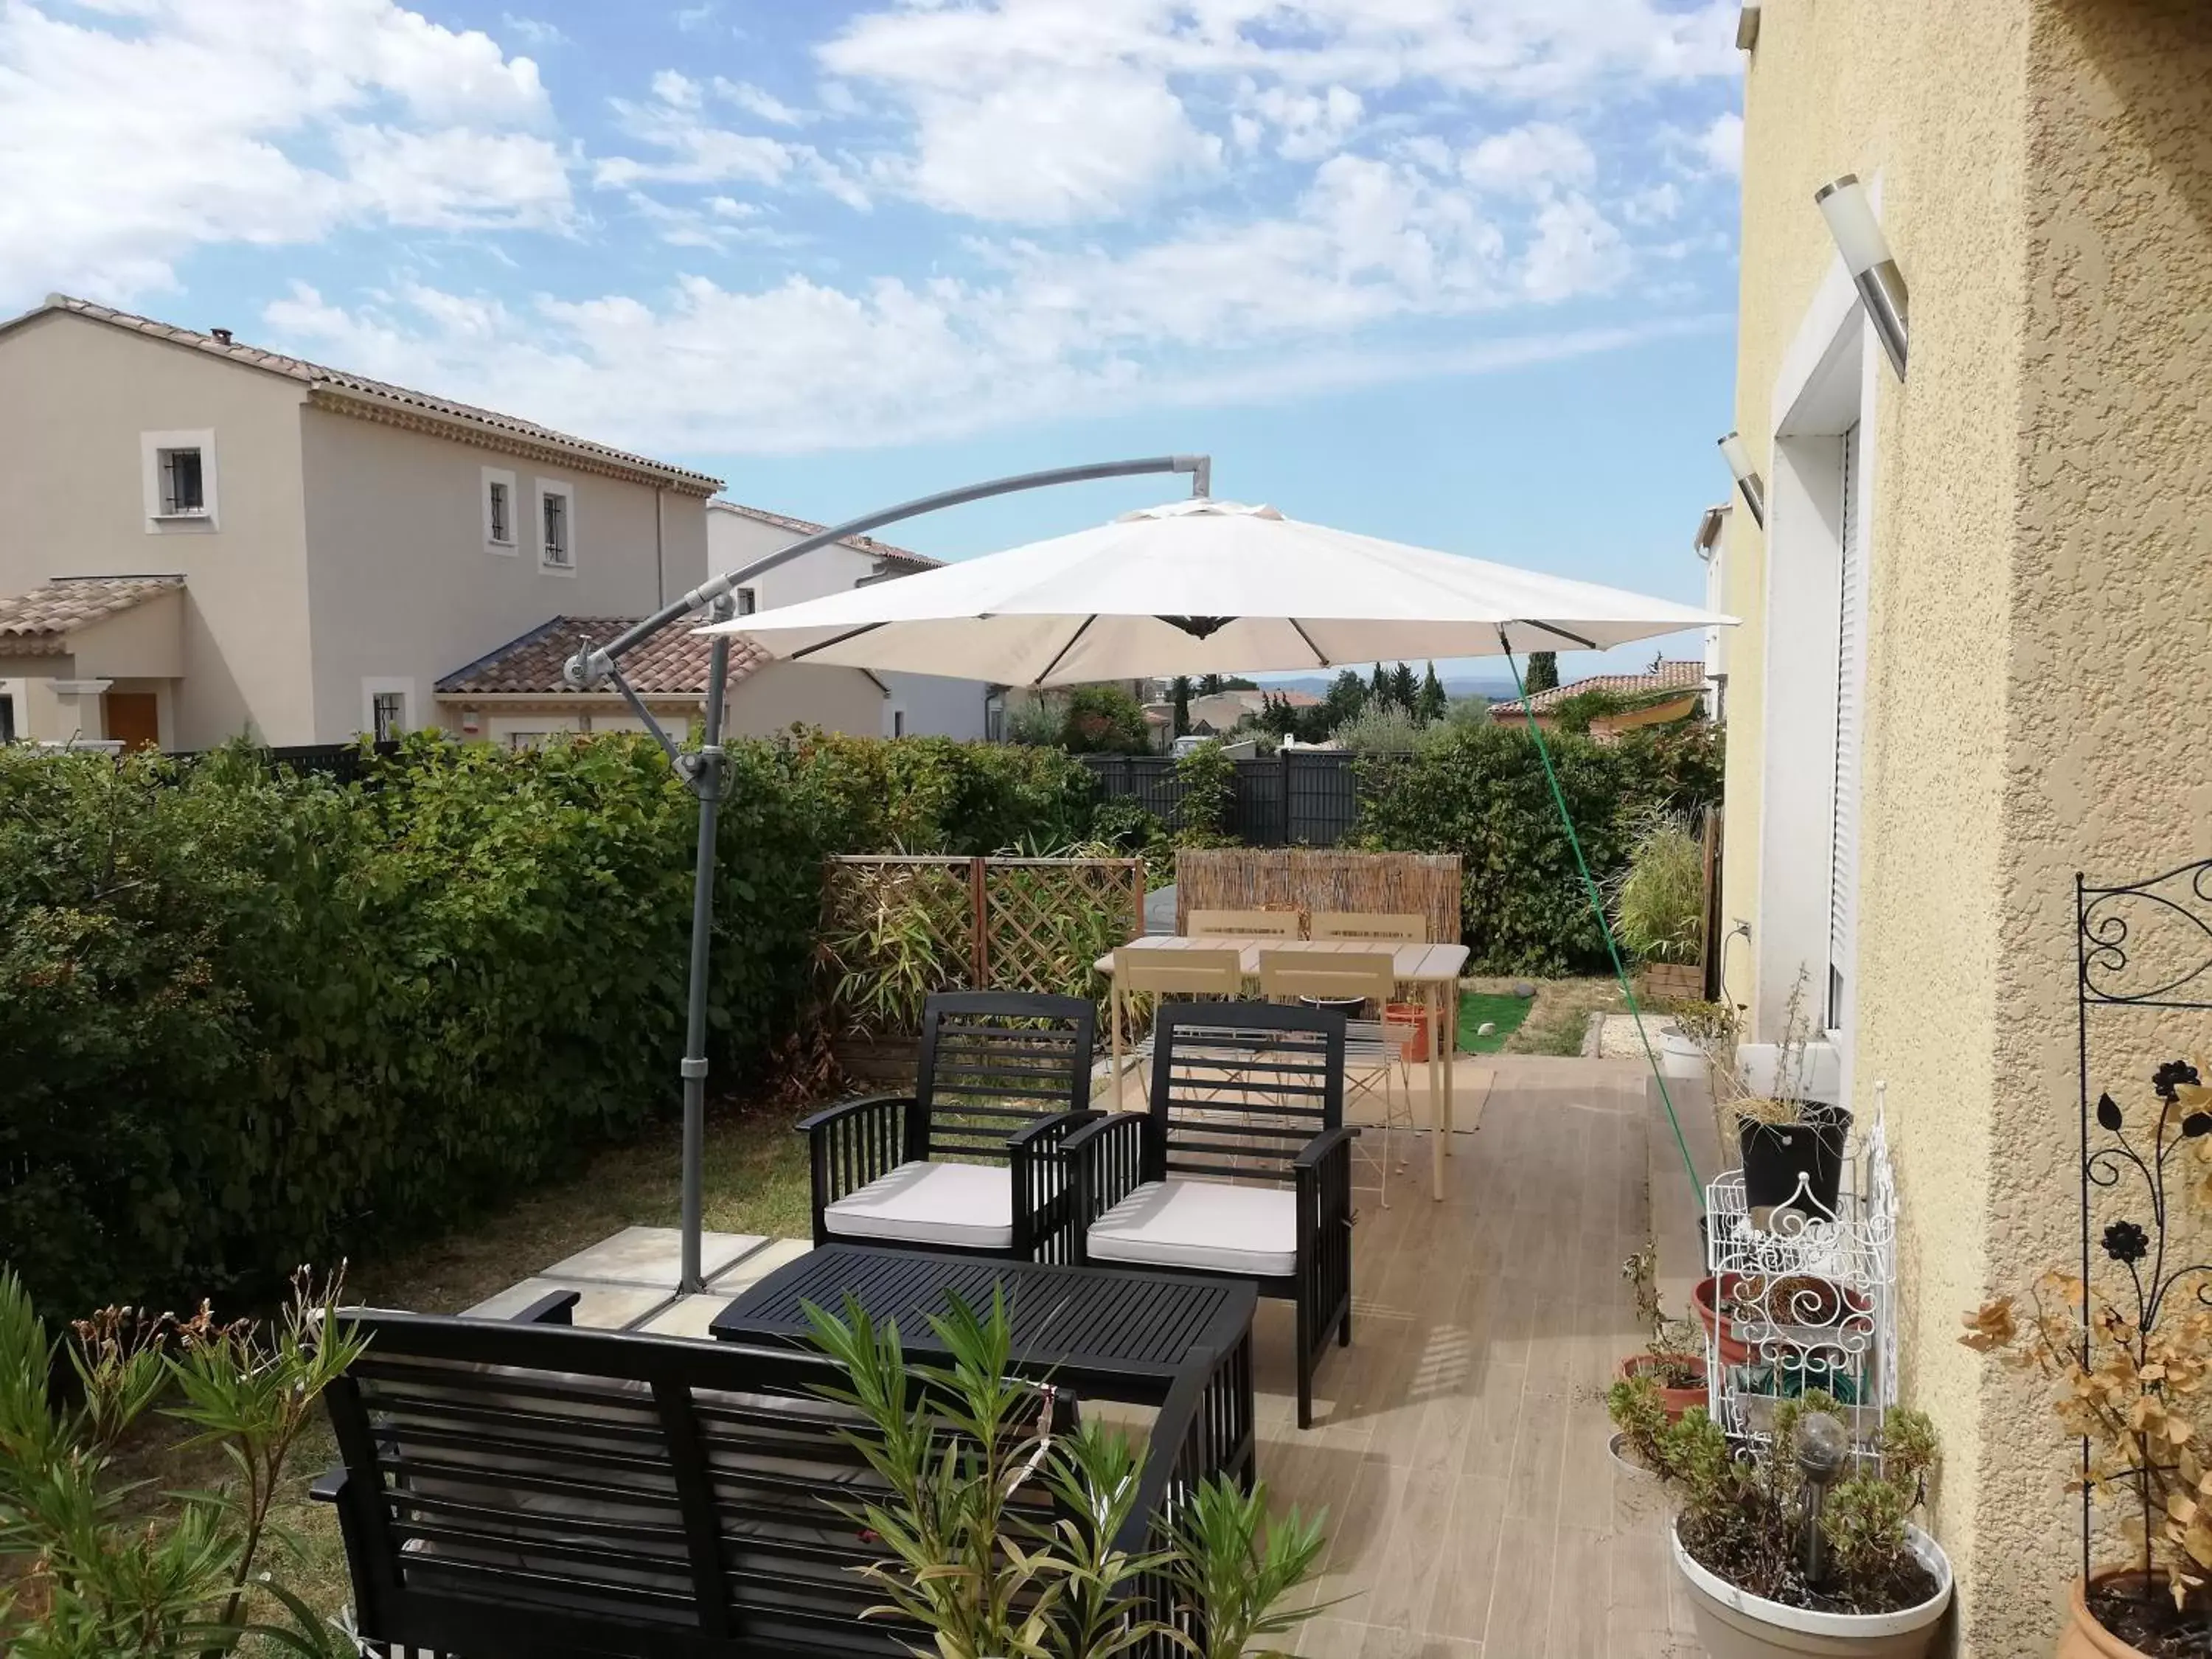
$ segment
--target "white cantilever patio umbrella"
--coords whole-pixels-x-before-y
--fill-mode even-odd
[[[775,658],[870,669],[947,674],[1031,688],[1149,676],[1310,670],[1375,661],[1498,655],[1564,647],[1601,648],[1736,619],[1632,592],[1370,538],[1289,519],[1273,508],[1200,498],[1127,514],[1104,526],[708,627],[701,632],[740,634]],[[1591,903],[1611,947],[1610,928],[1555,779],[1552,787]],[[1671,1119],[1674,1109],[1647,1038],[1645,1048]],[[1702,1190],[1678,1125],[1675,1131],[1693,1190]],[[1548,777],[1552,766],[1540,730],[1531,725]],[[1616,949],[1613,960],[1626,992],[1628,983]]]
[[[1144,676],[1311,670],[1374,661],[1461,657],[1566,648],[1601,648],[1735,619],[1632,592],[1383,540],[1290,519],[1271,507],[1198,498],[1128,514],[1104,526],[727,622],[702,631],[741,634],[775,658],[874,669],[945,674],[1032,688]]]

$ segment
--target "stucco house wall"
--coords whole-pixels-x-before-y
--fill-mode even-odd
[[[986,685],[982,682],[946,676],[885,672],[878,676],[891,695],[878,701],[877,732],[890,736],[898,724],[910,735],[936,734],[969,741],[984,738]],[[765,611],[850,589],[876,573],[878,560],[864,550],[833,544],[751,580],[757,610]],[[715,574],[731,571],[790,544],[797,532],[721,506],[709,505],[707,514],[710,568]]]
[[[2076,868],[2123,879],[2212,851],[2212,786],[2199,781],[2212,690],[2195,659],[2212,623],[2212,32],[2186,0],[1770,1],[1747,73],[1737,423],[1770,480],[1794,441],[1777,427],[1841,273],[1812,192],[1845,171],[1869,181],[1911,295],[1912,356],[1905,384],[1873,352],[1863,463],[1870,475],[1855,986],[1847,1068],[1854,1109],[1870,1112],[1881,1086],[1899,1171],[1904,1389],[1935,1417],[1946,1444],[1935,1521],[1960,1576],[1960,1651],[1989,1656],[2046,1651],[2074,1556],[2072,1511],[2059,1492],[2069,1459],[2033,1386],[1957,1345],[1960,1313],[2070,1253],[2075,1223],[2070,882]],[[1769,1038],[1792,965],[1774,939],[1788,898],[1771,878],[1779,754],[1766,722],[1798,692],[1800,635],[1774,634],[1771,536],[1737,509],[1727,529],[1727,608],[1748,620],[1732,644],[1726,916],[1733,928],[1727,988]]]
[[[301,410],[299,446],[306,477],[308,587],[317,742],[342,741],[366,726],[366,686],[405,685],[410,724],[437,724],[432,701],[438,678],[556,615],[642,616],[705,579],[704,503],[700,497],[310,406]],[[538,487],[544,481],[573,490],[571,570],[548,568],[542,557]],[[499,550],[486,543],[483,493],[486,469],[512,477],[516,522],[513,548]]]
[[[204,747],[250,729],[271,744],[313,742],[299,429],[302,389],[277,377],[243,369],[189,349],[60,311],[35,314],[0,335],[0,592],[21,592],[54,576],[183,574],[183,672],[170,714],[177,747]],[[148,527],[141,438],[151,431],[212,431],[218,510],[211,525]]]

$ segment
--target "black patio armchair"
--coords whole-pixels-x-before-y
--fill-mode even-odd
[[[909,1249],[966,1251],[1016,1260],[1067,1261],[1067,1183],[1059,1150],[1070,1132],[1103,1115],[1089,1107],[1096,1038],[1096,1007],[1085,999],[1028,994],[951,993],[929,996],[924,1007],[916,1086],[911,1094],[883,1094],[842,1103],[805,1119],[797,1127],[810,1141],[812,1232],[817,1246],[835,1239]]]
[[[1351,1143],[1359,1131],[1342,1122],[1346,1039],[1344,1015],[1334,1010],[1257,1004],[1166,1002],[1157,1012],[1148,1109],[1101,1118],[1069,1133],[1062,1146],[1073,1188],[1072,1259],[1250,1279],[1261,1292],[1296,1304],[1298,1426],[1310,1426],[1313,1374],[1332,1334],[1343,1346],[1351,1342],[1352,1200]]]

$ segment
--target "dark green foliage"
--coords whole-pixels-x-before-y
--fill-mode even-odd
[[[1146,753],[1152,747],[1141,707],[1127,691],[1118,685],[1103,684],[1076,687],[1067,696],[1061,742],[1068,753]]]
[[[1370,698],[1368,685],[1353,669],[1340,670],[1331,683],[1325,697],[1323,731],[1332,730],[1363,712]]]
[[[1367,688],[1369,704],[1388,706],[1391,698],[1391,684],[1389,672],[1378,660],[1373,666]]]
[[[512,754],[422,736],[358,787],[272,771],[252,749],[226,750],[194,763],[0,750],[0,1250],[48,1310],[270,1289],[298,1261],[357,1254],[451,1225],[676,1105],[696,809],[655,746],[611,737]],[[799,1011],[816,945],[823,857],[844,850],[990,851],[1031,836],[1064,842],[1087,830],[1094,786],[1081,767],[1055,750],[815,737],[732,744],[717,884],[710,1052],[716,1089],[757,1085]]]
[[[1190,726],[1189,703],[1193,683],[1188,676],[1177,676],[1173,678],[1171,688],[1172,707],[1172,735],[1178,738],[1187,734]]]
[[[1530,733],[1518,724],[1457,726],[1439,732],[1415,755],[1377,757],[1360,763],[1361,809],[1357,843],[1376,849],[1458,853],[1464,862],[1463,919],[1472,972],[1546,974],[1607,972],[1608,959]],[[1557,733],[1549,738],[1554,766],[1593,874],[1602,884],[1625,866],[1638,824],[1653,806],[1699,809],[1720,799],[1720,739],[1709,727],[1631,732],[1614,744],[1600,745],[1587,738]]]
[[[1401,660],[1393,669],[1390,678],[1390,700],[1393,705],[1410,716],[1417,713],[1419,693],[1419,683],[1409,665]]]
[[[1177,759],[1175,769],[1182,789],[1176,826],[1182,834],[1210,840],[1225,836],[1236,801],[1236,763],[1227,756],[1220,742],[1207,742]]]
[[[1556,652],[1533,652],[1528,656],[1522,678],[1525,690],[1532,696],[1540,691],[1556,688],[1559,684]]]
[[[1416,700],[1414,712],[1416,718],[1425,725],[1445,719],[1449,711],[1449,701],[1431,660],[1427,664]]]

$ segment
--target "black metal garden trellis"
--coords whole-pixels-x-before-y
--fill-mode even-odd
[[[2104,1255],[2127,1269],[2136,1304],[2135,1340],[2140,1362],[2173,1287],[2193,1277],[2197,1302],[2212,1308],[2212,1263],[2196,1262],[2168,1271],[2167,1159],[2183,1142],[2212,1132],[2212,1114],[2197,1111],[2175,1117],[2176,1087],[2201,1080],[2188,1062],[2174,1060],[2159,1066],[2151,1081],[2160,1107],[2148,1147],[2130,1141],[2124,1111],[2107,1091],[2091,1091],[2091,1012],[2124,1009],[2212,1013],[2212,859],[2187,864],[2139,882],[2100,886],[2076,874],[2077,1051],[2081,1146],[2080,1175],[2081,1361],[2085,1371],[2093,1366],[2093,1190],[2116,1189],[2130,1171],[2142,1181],[2151,1225],[2146,1231],[2132,1215],[2116,1216],[2096,1238]],[[2152,1523],[2148,1465],[2105,1476],[2106,1482],[2134,1480],[2143,1507],[2144,1583],[2150,1583]],[[2081,1441],[2082,1574],[2089,1582],[2092,1526],[2091,1442]]]

